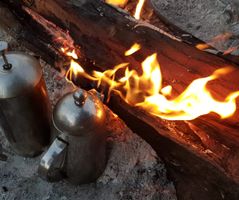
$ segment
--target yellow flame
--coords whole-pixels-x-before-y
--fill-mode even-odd
[[[128,1],[129,0],[105,0],[106,3],[110,4],[115,6],[124,7]]]
[[[129,56],[135,53],[141,49],[141,48],[140,44],[136,43],[130,48],[130,49],[125,52],[125,56]]]
[[[143,6],[144,6],[145,0],[138,0],[138,1],[135,12],[134,17],[139,20],[140,18]],[[123,7],[127,4],[128,0],[105,0],[106,3],[119,7]]]
[[[81,72],[81,74],[84,73],[84,69],[79,65],[81,64],[79,64],[72,59],[71,62],[70,67],[66,74],[66,77],[69,82],[71,82],[73,79],[73,77],[77,77]]]
[[[78,55],[76,53],[75,49],[74,49],[71,51],[70,52],[68,48],[63,48],[62,46],[61,51],[67,55],[68,56],[74,59],[78,59]]]
[[[66,76],[67,81],[72,82],[73,78],[78,76],[80,73],[83,74],[84,74],[84,70],[82,66],[78,63],[75,61],[74,60],[74,59],[78,59],[78,55],[76,53],[75,49],[71,50],[71,51],[67,48],[63,48],[62,46],[61,51],[66,55],[72,58],[71,61],[70,66],[65,76]]]
[[[141,12],[145,2],[145,0],[139,0],[138,5],[137,3],[136,10],[134,16],[135,18],[139,20],[141,15]]]
[[[219,101],[214,98],[211,93],[206,87],[208,82],[215,80],[222,76],[232,71],[232,68],[224,68],[216,70],[212,75],[194,80],[183,92],[176,97],[172,98],[171,96],[173,89],[171,85],[163,86],[163,80],[161,70],[157,58],[157,54],[155,53],[146,58],[141,65],[142,69],[142,73],[140,74],[135,70],[130,69],[129,63],[123,63],[116,66],[112,69],[104,71],[105,72],[94,71],[92,75],[86,74],[81,66],[77,62],[72,61],[70,70],[67,72],[76,75],[80,73],[90,79],[98,82],[98,86],[107,85],[108,87],[108,94],[115,92],[130,105],[140,107],[142,108],[151,114],[167,120],[192,120],[200,116],[208,114],[212,112],[218,114],[222,118],[227,118],[233,115],[236,110],[236,99],[239,95],[239,90],[228,95],[223,101]],[[131,52],[132,47],[128,52]]]
[[[173,89],[171,85],[169,85],[161,89],[161,93],[166,96],[170,96],[172,92],[172,88]]]
[[[221,116],[221,118],[226,118],[232,116],[236,110],[236,99],[239,95],[239,91],[232,93],[226,97],[224,101],[219,101],[214,98],[211,93],[206,87],[207,83],[216,79],[225,74],[230,72],[231,68],[224,68],[215,71],[211,76],[194,80],[180,95],[170,101],[166,96],[171,95],[172,90],[172,86],[167,86],[162,89],[162,76],[159,64],[157,60],[157,54],[153,54],[145,59],[142,65],[143,74],[139,75],[135,70],[130,70],[127,66],[124,76],[117,80],[115,80],[115,74],[119,68],[118,66],[112,70],[107,70],[99,76],[96,72],[94,75],[95,78],[102,81],[107,80],[107,82],[110,86],[110,91],[115,91],[128,103],[134,106],[142,107],[143,108],[150,113],[164,119],[171,120],[192,120],[202,115],[205,115],[212,112]],[[122,66],[126,68],[126,65]],[[108,72],[110,72],[110,77],[108,73]]]
[[[235,99],[239,96],[239,91],[232,93],[226,97],[224,101],[219,101],[215,100],[210,92],[206,87],[206,84],[210,81],[214,80],[218,78],[223,74],[228,73],[228,69],[224,68],[216,71],[210,76],[205,78],[201,78],[193,81],[179,96],[172,100],[168,100],[164,95],[160,94],[160,92],[150,96],[146,97],[144,102],[137,104],[147,110],[152,114],[168,120],[192,120],[202,115],[208,114],[212,112],[216,113],[222,117],[220,118],[226,118],[231,116],[236,110],[236,103]]]
[[[74,59],[78,59],[78,57],[74,49],[72,52],[68,52],[66,53],[68,56],[73,58]]]

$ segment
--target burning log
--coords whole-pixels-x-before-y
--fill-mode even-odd
[[[41,21],[38,14],[53,22],[63,29],[68,31],[75,44],[79,45],[87,58],[95,62],[98,68],[103,71],[119,63],[128,62],[137,71],[141,73],[141,62],[150,54],[157,52],[164,80],[163,85],[170,85],[175,89],[174,96],[179,94],[195,79],[208,76],[218,69],[226,66],[234,68],[234,72],[209,84],[210,89],[215,97],[221,100],[233,91],[238,90],[239,81],[238,77],[239,71],[236,66],[220,58],[198,50],[179,41],[172,36],[166,35],[159,29],[146,23],[140,23],[130,16],[100,1],[92,0],[85,1],[69,0],[35,0],[30,8],[22,7],[20,1],[5,1],[15,12],[26,27],[30,27],[36,42],[49,45],[44,45],[44,51],[51,52],[52,47],[57,53],[57,41],[52,37],[45,37],[56,33],[55,38],[59,37],[57,30],[51,31],[54,26],[44,26],[45,21]],[[223,120],[212,114],[200,117],[191,121],[168,121],[153,116],[142,110],[125,103],[118,95],[112,94],[112,98],[109,104],[126,122],[128,126],[135,130],[153,146],[172,170],[171,175],[178,180],[183,174],[189,174],[194,182],[191,187],[200,187],[196,195],[198,199],[206,199],[204,187],[208,189],[207,195],[214,190],[218,191],[214,199],[220,199],[222,194],[227,199],[233,199],[238,195],[239,173],[239,150],[238,128],[239,116],[237,111],[234,116]],[[142,49],[133,55],[128,57],[123,56],[125,51],[136,42],[142,45]],[[198,197],[198,193],[202,194],[203,198]]]

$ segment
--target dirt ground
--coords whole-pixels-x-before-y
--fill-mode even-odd
[[[177,200],[176,193],[173,183],[169,181],[166,175],[166,169],[163,163],[160,159],[148,144],[126,127],[124,123],[107,108],[107,121],[106,126],[109,133],[108,142],[109,160],[105,171],[101,177],[94,183],[86,185],[77,186],[73,186],[65,180],[55,183],[50,183],[46,182],[39,177],[37,171],[38,166],[41,156],[33,159],[17,156],[11,149],[2,132],[0,134],[0,142],[3,146],[3,149],[8,158],[6,162],[0,161],[0,200],[75,200],[79,199],[84,200],[141,200]],[[44,70],[44,76],[47,84],[50,100],[53,107],[61,96],[72,88],[59,74],[43,61],[40,61]],[[12,25],[8,24],[8,26],[2,24],[0,18],[0,40],[4,40],[9,42],[12,49],[17,50],[22,50],[27,51],[19,42],[14,40],[9,33],[18,31],[13,20]]]

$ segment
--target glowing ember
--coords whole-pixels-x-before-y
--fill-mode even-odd
[[[133,54],[142,48],[141,47],[139,44],[135,43],[130,49],[125,52],[125,56],[129,56]]]
[[[145,59],[142,63],[142,74],[138,74],[137,71],[129,69],[129,63],[123,63],[109,70],[103,71],[105,72],[94,71],[92,75],[85,73],[83,68],[76,62],[72,61],[71,66],[68,72],[69,73],[76,75],[80,73],[83,76],[97,82],[98,86],[107,85],[109,93],[114,92],[120,96],[124,101],[133,106],[141,107],[142,108],[151,114],[167,120],[192,120],[202,115],[208,114],[212,112],[218,114],[222,118],[226,118],[232,116],[236,110],[236,99],[239,95],[239,91],[229,94],[224,101],[219,101],[213,98],[211,93],[206,86],[209,81],[212,81],[233,70],[230,68],[225,68],[217,70],[210,76],[194,80],[182,93],[175,98],[172,98],[172,92],[173,88],[169,85],[165,87],[162,86],[162,76],[160,66],[157,59],[157,54],[155,53]],[[133,45],[130,50],[126,51],[125,55],[130,55],[140,49],[140,45]],[[67,55],[71,55],[66,53]]]
[[[238,50],[239,46],[234,46],[229,48],[225,50],[223,48],[223,44],[228,41],[231,39],[229,38],[236,37],[231,33],[224,33],[219,35],[218,35],[212,39],[206,44],[198,44],[197,43],[196,48],[200,50],[205,50],[210,48],[211,47],[215,47],[215,46],[220,49],[220,47],[222,52],[223,50],[224,55],[230,54],[231,53],[237,50]]]
[[[139,20],[140,18],[141,13],[143,6],[145,2],[145,0],[139,0],[138,5],[137,3],[136,10],[134,16],[135,18]]]
[[[210,48],[210,45],[208,44],[198,44],[197,43],[196,48],[200,50],[204,50]]]
[[[231,47],[224,51],[223,54],[225,55],[230,54],[238,50],[239,48],[239,46],[233,46],[235,47]]]
[[[129,0],[106,0],[105,2],[112,5],[122,7],[124,7],[128,1]]]

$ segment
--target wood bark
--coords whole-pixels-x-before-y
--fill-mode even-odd
[[[127,14],[100,1],[92,0],[83,1],[71,0],[35,0],[29,8],[21,7],[21,2],[4,0],[27,29],[27,33],[31,32],[31,36],[35,39],[34,44],[38,42],[45,44],[44,51],[49,51],[53,48],[56,53],[59,49],[59,45],[55,39],[60,35],[66,39],[72,38],[76,45],[81,46],[81,52],[85,54],[80,61],[84,62],[93,61],[99,69],[104,70],[123,62],[129,62],[136,70],[140,71],[140,63],[151,53],[157,52],[163,75],[164,85],[169,84],[173,86],[176,95],[183,91],[194,79],[210,75],[217,69],[227,66],[235,68],[234,72],[217,81],[213,81],[209,86],[215,97],[221,100],[227,96],[230,92],[238,90],[239,80],[239,67],[221,58],[198,50],[170,36],[163,33],[160,29],[146,23],[138,22]],[[180,197],[184,199],[210,199],[210,192],[214,194],[213,198],[220,199],[238,199],[239,171],[239,117],[238,112],[231,118],[224,120],[211,114],[192,121],[169,121],[154,117],[143,111],[124,103],[118,96],[113,95],[109,104],[125,121],[129,126],[149,142],[166,162],[170,169],[170,175],[177,180],[178,188],[189,194],[188,198]],[[134,55],[126,58],[123,53],[135,42],[142,44],[142,49]],[[44,25],[34,11],[47,19],[53,27]],[[182,175],[187,182],[186,187],[181,186],[179,179]],[[62,28],[56,30],[51,22]],[[69,35],[63,35],[69,31]],[[89,64],[89,69],[93,66]],[[190,190],[194,186],[194,190]]]

